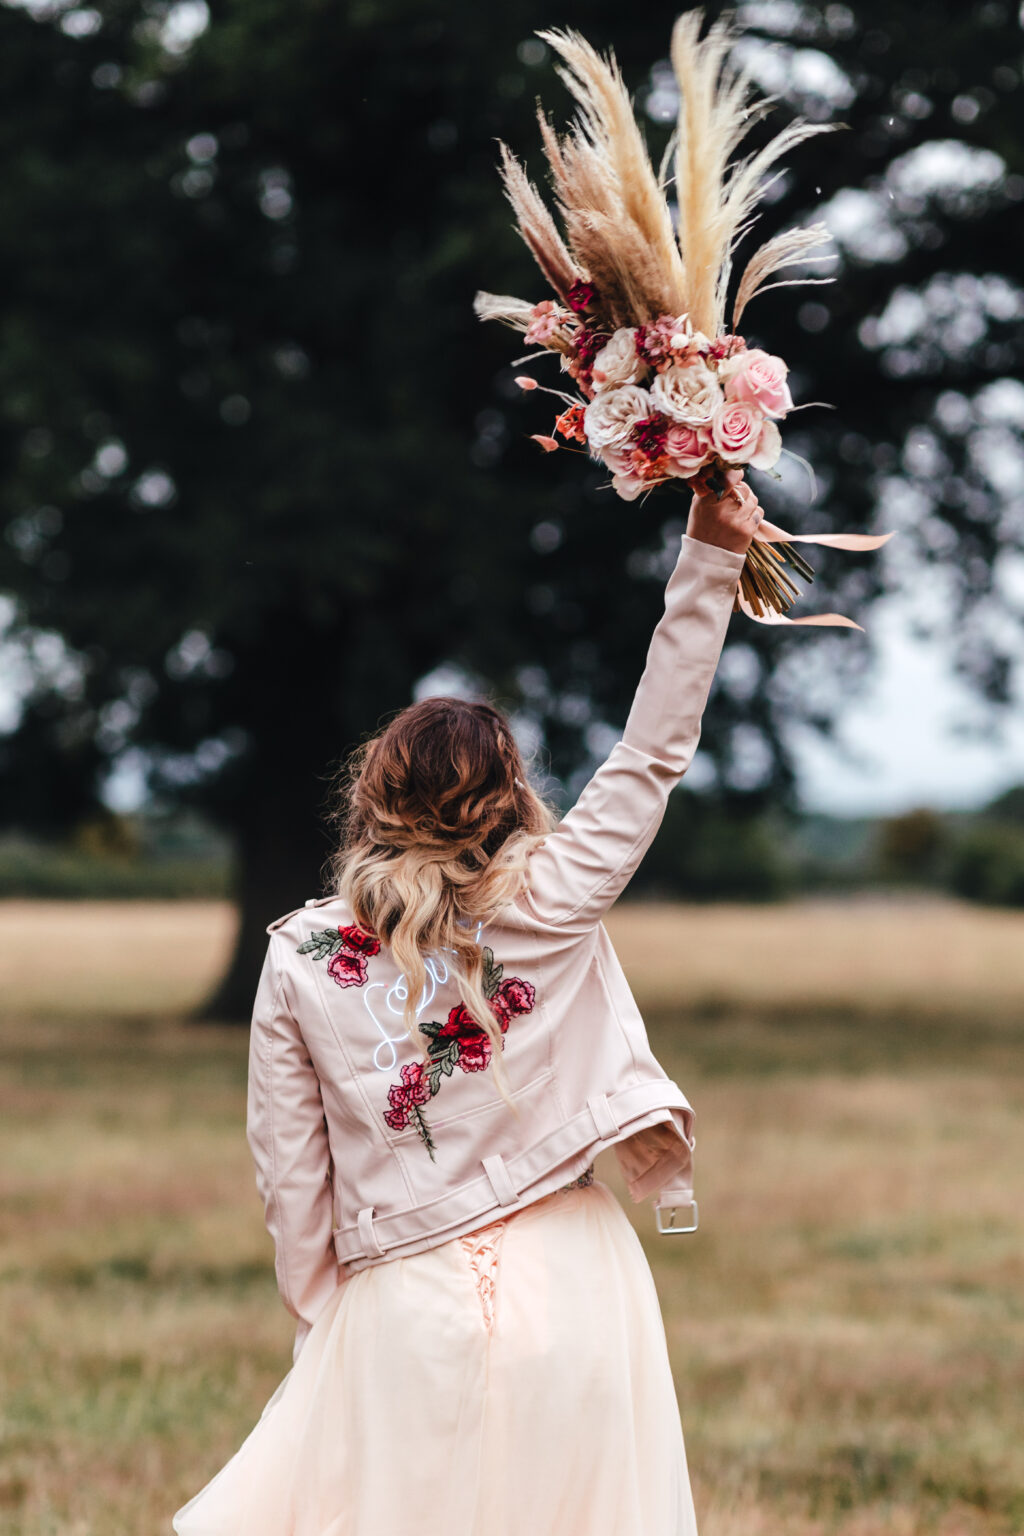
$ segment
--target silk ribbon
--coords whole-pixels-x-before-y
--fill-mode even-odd
[[[865,551],[879,548],[892,537],[892,532],[880,535],[842,534],[794,535],[764,519],[754,533],[754,540],[766,543],[805,543],[852,551]],[[740,609],[749,617],[760,624],[845,627],[862,630],[861,626],[845,616],[835,613],[805,615],[792,619],[773,611],[758,616],[739,589],[737,599]]]

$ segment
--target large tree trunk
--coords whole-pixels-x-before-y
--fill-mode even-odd
[[[250,1020],[254,995],[267,947],[266,924],[303,903],[308,898],[323,894],[323,868],[329,849],[321,822],[318,803],[323,791],[323,784],[310,772],[305,785],[281,784],[276,793],[269,793],[265,784],[246,806],[236,807],[233,818],[236,843],[236,893],[239,921],[234,949],[225,974],[196,1016],[202,1021],[247,1024]]]

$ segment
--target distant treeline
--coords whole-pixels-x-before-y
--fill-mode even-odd
[[[839,818],[816,813],[784,816],[774,811],[711,801],[681,788],[672,795],[663,826],[629,889],[635,897],[698,900],[771,901],[794,895],[898,887],[929,888],[990,904],[1024,907],[1024,784],[1005,793],[978,812],[943,813],[924,807],[890,818]],[[0,840],[0,898],[225,898],[232,892],[233,866],[230,844],[199,817],[179,814],[159,816],[106,816],[85,822],[66,840],[46,842],[13,835]]]

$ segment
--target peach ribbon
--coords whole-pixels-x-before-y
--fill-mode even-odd
[[[754,539],[768,543],[784,542],[813,544],[852,551],[865,551],[879,548],[893,536],[891,532],[882,535],[840,534],[794,535],[764,519],[754,534]],[[863,627],[843,615],[832,613],[807,615],[791,619],[774,611],[758,616],[738,589],[737,598],[740,608],[748,617],[761,624],[846,627],[862,631]]]

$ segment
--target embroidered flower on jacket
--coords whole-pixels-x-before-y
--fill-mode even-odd
[[[363,986],[367,979],[369,958],[378,954],[381,946],[377,936],[354,924],[314,932],[309,939],[296,948],[299,954],[311,954],[316,961],[327,959],[327,971],[340,987]]]
[[[368,967],[365,955],[352,953],[342,948],[329,958],[327,965],[328,972],[339,986],[346,987],[354,985],[362,986],[367,979]]]
[[[401,1070],[401,1083],[392,1085],[388,1092],[389,1109],[383,1115],[386,1124],[395,1132],[414,1124],[433,1161],[436,1149],[430,1128],[422,1112],[422,1106],[438,1093],[443,1077],[451,1077],[456,1067],[467,1073],[485,1071],[494,1053],[491,1039],[462,1003],[451,1007],[446,1021],[421,1024],[420,1029],[429,1041],[427,1060],[406,1065]],[[533,985],[519,977],[503,978],[503,967],[495,961],[492,949],[485,947],[483,951],[482,988],[501,1030],[502,1048],[510,1020],[532,1011],[536,995]]]
[[[376,935],[362,929],[358,925],[353,924],[338,928],[339,936],[347,949],[371,957],[376,956],[380,951],[380,942]]]

